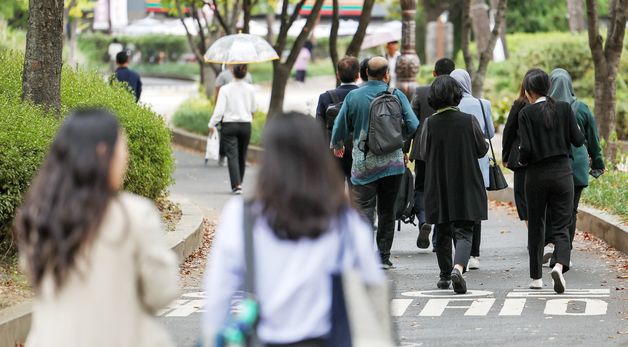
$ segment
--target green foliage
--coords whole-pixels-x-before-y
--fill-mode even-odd
[[[9,27],[8,23],[0,18],[0,49],[24,50],[26,43],[26,33],[23,31],[14,29]]]
[[[66,114],[73,108],[90,106],[107,108],[116,114],[127,133],[130,153],[129,169],[125,182],[125,189],[153,199],[162,194],[172,182],[173,161],[170,143],[170,134],[164,121],[147,107],[137,105],[133,97],[123,85],[117,83],[111,86],[104,82],[100,75],[90,72],[73,70],[65,66],[62,73],[61,99],[62,105],[62,114]],[[15,209],[19,204],[28,185],[38,168],[59,125],[60,120],[46,113],[41,109],[21,100],[21,81],[23,56],[15,52],[0,50],[0,97],[0,172],[0,240],[5,237]]]
[[[2,5],[0,5],[0,20],[4,18],[8,23],[11,27],[18,28],[25,28],[27,24],[28,14],[28,0],[2,0]]]
[[[628,185],[625,183],[628,182],[628,172],[616,170],[610,170],[597,179],[590,179],[590,186],[583,191],[582,200],[585,203],[607,211],[619,216],[624,221],[628,221]]]
[[[535,32],[558,31],[568,30],[567,8],[565,0],[536,0],[532,1],[509,1],[506,17],[507,29],[510,32]]]
[[[173,116],[172,120],[173,126],[201,135],[208,135],[208,124],[211,118],[215,106],[213,101],[208,100],[204,95],[200,95],[189,99],[181,104]],[[262,133],[266,120],[266,114],[258,109],[253,116],[251,142],[254,145],[261,145]]]
[[[133,36],[124,36],[116,37],[127,49],[130,45],[134,45],[136,50],[142,53],[142,62],[149,62],[151,57],[155,57],[162,51],[166,53],[168,60],[173,61],[177,61],[181,55],[187,51],[188,47],[187,42],[185,37],[172,35],[163,35],[151,34],[153,35]],[[108,57],[107,53],[109,45],[113,38],[108,35],[100,33],[84,33],[78,36],[77,44],[79,48],[89,61],[93,63],[98,62],[103,62]]]

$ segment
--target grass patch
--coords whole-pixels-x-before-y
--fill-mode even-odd
[[[606,211],[616,215],[624,222],[628,222],[628,185],[625,183],[628,182],[628,172],[616,170],[610,170],[597,179],[591,179],[589,183],[589,187],[584,190],[582,197],[582,201],[587,204]]]

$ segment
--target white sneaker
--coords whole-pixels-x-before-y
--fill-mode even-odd
[[[543,280],[541,279],[535,279],[534,281],[533,279],[529,286],[530,289],[542,289],[543,287]]]
[[[471,256],[468,262],[467,269],[471,269],[474,270],[479,269],[480,264],[479,259],[479,257],[475,257]]]
[[[553,269],[550,273],[553,282],[553,286],[556,293],[560,294],[564,293],[566,287],[566,283],[563,275],[562,272],[557,269]]]
[[[554,251],[554,246],[553,244],[549,244],[544,247],[543,264],[544,264],[548,263],[553,255]]]

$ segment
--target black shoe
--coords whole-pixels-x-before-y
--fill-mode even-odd
[[[451,282],[451,280],[449,279],[444,278],[440,278],[438,282],[437,283],[437,287],[440,289],[449,289]]]
[[[465,294],[467,291],[466,283],[461,273],[457,269],[453,269],[451,276],[454,292],[458,294]]]
[[[384,260],[382,260],[382,263],[381,268],[385,270],[394,269],[395,267],[392,262],[388,259]]]
[[[429,235],[431,231],[432,225],[425,223],[421,225],[416,243],[418,248],[423,249],[424,249],[428,248],[430,244]]]

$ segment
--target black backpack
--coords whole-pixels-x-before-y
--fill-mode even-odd
[[[369,123],[368,132],[365,145],[361,150],[366,153],[369,151],[376,155],[381,155],[391,153],[403,147],[404,141],[405,127],[401,102],[394,94],[395,88],[391,87],[386,91],[381,93],[374,98],[371,103],[369,109]]]
[[[414,222],[415,218],[414,205],[414,177],[411,170],[406,167],[402,179],[398,194],[395,203],[395,218],[398,222],[398,230],[401,230],[401,223],[417,225]]]
[[[339,98],[335,90],[328,90],[327,93],[331,98],[332,102],[327,108],[325,112],[326,122],[326,128],[329,133],[331,133],[333,129],[335,121],[339,113],[343,103]]]

